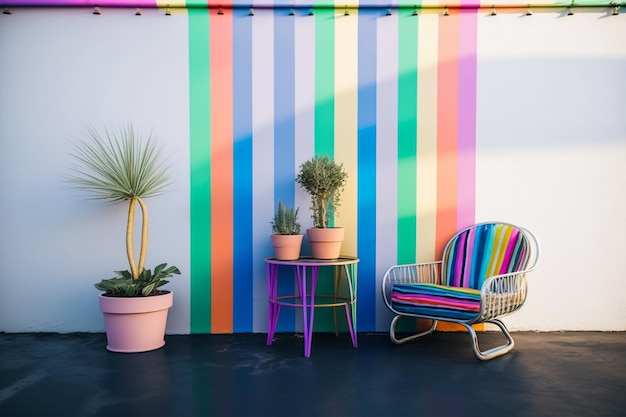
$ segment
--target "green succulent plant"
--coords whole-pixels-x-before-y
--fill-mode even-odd
[[[175,274],[180,274],[178,268],[174,266],[168,268],[166,263],[157,266],[153,273],[148,269],[144,269],[135,280],[132,276],[129,270],[114,272],[119,276],[109,279],[105,279],[94,285],[98,290],[104,291],[107,296],[130,297],[146,296],[158,294],[160,290],[158,288],[168,283],[164,278],[172,277]]]
[[[298,216],[299,208],[283,205],[279,199],[274,219],[271,221],[273,233],[281,235],[295,235],[300,234],[301,226],[298,220]]]

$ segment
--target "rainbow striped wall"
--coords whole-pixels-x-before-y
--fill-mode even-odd
[[[358,256],[358,331],[386,331],[390,318],[380,296],[379,283],[386,268],[394,264],[435,259],[442,252],[444,244],[457,229],[473,223],[475,215],[475,174],[477,9],[451,9],[448,17],[435,10],[414,15],[412,8],[387,10],[389,3],[376,7],[352,8],[345,14],[342,2],[337,8],[319,7],[311,16],[306,8],[296,8],[292,15],[287,0],[276,0],[273,7],[256,8],[251,16],[248,7],[231,7],[231,0],[223,0],[221,11],[193,1],[175,14],[187,14],[189,35],[191,296],[191,333],[266,332],[267,300],[264,257],[271,256],[270,223],[277,200],[300,207],[303,228],[310,226],[308,197],[293,182],[300,164],[314,155],[327,155],[343,163],[350,177],[335,224],[347,227],[343,254]],[[146,7],[185,6],[179,2],[104,0],[97,3],[102,7]],[[92,0],[23,0],[24,5],[94,6]],[[299,312],[282,312],[277,331],[300,330]],[[316,331],[334,330],[332,315],[316,313]],[[292,280],[284,279],[282,291],[294,291]],[[330,291],[330,280],[324,279],[317,290]],[[374,6],[375,0],[363,0],[359,5]]]
[[[343,163],[350,176],[343,198],[343,204],[335,223],[348,229],[343,253],[359,256],[358,327],[361,332],[386,329],[385,311],[378,290],[383,270],[395,263],[432,259],[442,251],[444,242],[459,228],[475,221],[476,11],[457,11],[446,17],[433,13],[413,17],[413,10],[398,10],[388,16],[385,9],[350,9],[347,16],[342,9],[296,10],[291,16],[288,8],[257,9],[251,17],[247,8],[228,8],[225,2],[223,11],[195,8],[189,10],[191,185],[191,333],[265,332],[267,311],[264,257],[271,256],[269,223],[277,200],[300,206],[303,226],[309,226],[308,198],[293,182],[300,163],[314,155],[328,155]],[[297,313],[282,312],[279,331],[298,329]],[[332,330],[332,318],[316,315],[316,330]],[[285,279],[286,291],[294,284]]]

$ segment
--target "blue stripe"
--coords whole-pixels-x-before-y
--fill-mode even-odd
[[[289,16],[287,10],[279,8],[274,11],[274,135],[274,203],[276,208],[278,199],[288,206],[295,205],[295,62],[294,25],[295,16]],[[286,277],[279,279],[278,294],[286,294],[293,293],[294,289],[293,279],[288,278],[293,275],[293,271],[288,271],[289,268],[281,268],[280,274]],[[288,308],[280,316],[277,331],[293,331],[295,324],[295,311],[287,314]]]
[[[283,203],[293,206],[295,199],[295,69],[294,22],[295,17],[287,15],[285,10],[278,9],[275,13],[274,62],[274,137],[274,195],[276,201],[280,199]]]
[[[472,257],[472,275],[473,273],[472,282],[472,288],[479,289],[481,284],[481,277],[480,273],[481,265],[481,260],[484,255],[484,251],[485,239],[486,231],[488,226],[480,226],[476,228],[476,234],[474,242],[473,252]]]
[[[234,281],[233,289],[234,293],[233,332],[251,332],[253,328],[253,265],[249,260],[253,257],[252,226],[253,200],[252,147],[252,21],[247,15],[247,11],[234,8],[233,15],[233,125],[234,143],[233,154],[234,210],[234,263],[233,267]]]
[[[376,179],[376,94],[377,30],[376,19],[379,11],[360,10],[358,16],[358,122],[358,143],[357,156],[358,160],[357,203],[357,252],[360,258],[360,264],[358,268],[358,276],[359,282],[357,294],[360,306],[375,306],[379,288],[376,284]],[[357,322],[359,331],[376,331],[376,312],[374,308],[358,308]]]

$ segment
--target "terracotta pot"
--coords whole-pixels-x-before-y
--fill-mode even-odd
[[[107,350],[115,352],[131,353],[148,351],[158,349],[165,345],[164,337],[168,311],[173,304],[173,292],[169,291],[165,294],[146,297],[108,297],[101,294],[99,298],[101,311],[103,312],[107,337]]]
[[[312,257],[319,259],[335,259],[339,258],[341,250],[341,245],[344,239],[345,229],[344,227],[333,227],[329,228],[311,228],[307,229],[307,236],[311,245]]]
[[[272,245],[274,249],[275,258],[279,260],[294,260],[299,258],[303,239],[303,234],[293,235],[284,235],[272,234],[271,239]]]

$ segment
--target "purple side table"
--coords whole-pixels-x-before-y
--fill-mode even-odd
[[[310,357],[313,325],[314,321],[314,308],[319,307],[344,307],[352,342],[354,348],[358,348],[356,326],[357,265],[360,258],[343,256],[337,259],[329,260],[316,259],[309,257],[302,257],[296,260],[284,261],[273,258],[265,258],[266,264],[268,292],[268,328],[267,345],[272,345],[281,306],[296,307],[302,308],[303,312],[304,347],[304,357]],[[292,295],[278,295],[277,291],[278,283],[278,271],[280,266],[289,266],[294,268],[298,286],[298,294]],[[333,295],[317,295],[317,301],[315,293],[320,267],[335,267],[335,290]],[[349,294],[347,297],[338,297],[338,288],[342,274],[346,277]],[[311,283],[309,292],[307,292],[307,269],[310,274]],[[337,333],[337,323],[335,314],[335,328]]]

